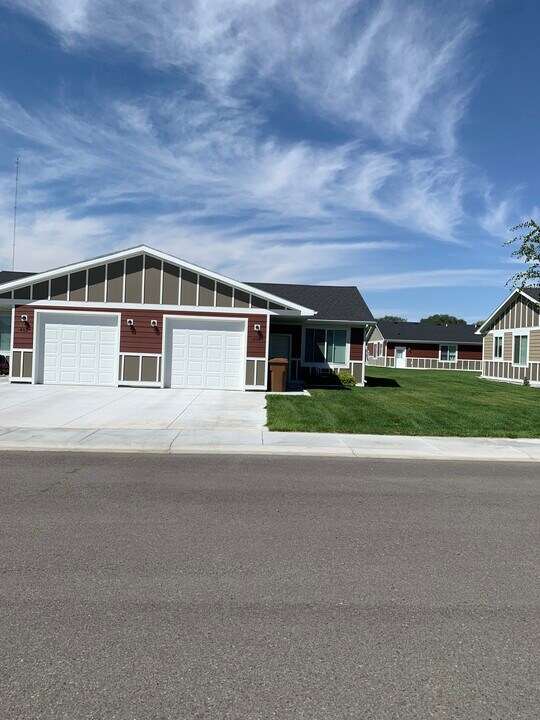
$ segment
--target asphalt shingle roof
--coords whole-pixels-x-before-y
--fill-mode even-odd
[[[270,293],[289,301],[317,311],[316,319],[329,320],[356,321],[373,321],[373,316],[360,293],[356,287],[307,285],[272,283],[264,283],[250,282],[246,284],[263,291]]]
[[[27,277],[35,274],[36,273],[13,271],[0,271],[0,285]]]
[[[381,333],[386,340],[449,342],[462,343],[473,343],[482,344],[482,338],[475,334],[478,327],[471,325],[426,323],[414,322],[399,322],[379,321],[377,324]]]
[[[525,287],[524,286],[523,291],[525,293],[535,300],[539,302],[540,302],[540,287]]]

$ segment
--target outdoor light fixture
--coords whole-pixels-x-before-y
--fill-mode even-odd
[[[261,330],[261,328],[260,324],[255,324],[254,326],[254,330],[258,332],[262,331]]]
[[[127,325],[131,327],[135,324],[134,323],[133,319],[127,319]]]
[[[23,323],[27,323],[28,321],[28,316],[23,314],[22,316],[21,314],[21,320]]]
[[[158,321],[156,320],[151,320],[151,327],[156,328],[158,327]]]

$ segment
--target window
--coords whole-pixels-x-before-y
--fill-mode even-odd
[[[346,360],[346,338],[347,334],[346,330],[338,329],[319,329],[307,328],[305,335],[305,359],[306,363],[326,363],[345,364]]]
[[[528,361],[528,335],[514,335],[514,364],[527,365]]]
[[[503,336],[494,336],[493,355],[493,359],[503,359]]]
[[[440,360],[442,361],[455,362],[457,359],[457,345],[440,345]]]
[[[11,323],[12,313],[11,308],[3,307],[5,308],[0,307],[0,353],[4,354],[10,352],[11,338]]]

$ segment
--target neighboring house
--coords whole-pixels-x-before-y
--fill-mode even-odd
[[[11,381],[28,383],[163,387],[242,390],[247,389],[266,390],[269,358],[286,355],[290,360],[290,380],[346,367],[353,373],[359,385],[364,383],[365,339],[376,323],[356,288],[241,283],[145,246],[141,246],[23,278],[8,278],[0,287],[0,307],[5,318],[10,313],[10,341],[6,353],[11,355]]]
[[[525,288],[514,290],[483,324],[478,330],[478,334],[483,335],[483,363],[482,376],[485,378],[510,382],[523,382],[525,377],[534,385],[540,385],[540,288]]]
[[[472,325],[424,323],[420,322],[401,322],[379,321],[375,330],[370,337],[367,347],[367,364],[377,366],[416,369],[435,369],[480,371],[482,363],[482,346],[476,333],[476,327]]]

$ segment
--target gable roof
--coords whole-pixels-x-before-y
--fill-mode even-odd
[[[88,260],[53,269],[40,273],[32,274],[32,283],[38,283],[42,281],[92,267],[128,258],[142,254],[149,255],[174,265],[178,265],[191,271],[232,286],[249,293],[253,293],[277,305],[286,305],[288,309],[298,310],[301,315],[311,316],[315,314],[314,309],[290,299],[278,296],[271,291],[251,286],[163,252],[145,245],[141,245],[104,255],[95,257]],[[24,274],[21,278],[12,279],[0,284],[0,291],[4,292],[17,289],[27,285],[28,274]]]
[[[16,280],[28,277],[36,274],[31,272],[9,271],[0,271],[0,285]]]
[[[540,304],[540,287],[524,287],[522,288],[515,288],[495,310],[491,314],[477,330],[477,334],[482,334],[482,331],[490,325],[508,303],[517,295],[521,295],[527,299]]]
[[[326,320],[359,322],[374,321],[373,316],[357,287],[308,285],[271,283],[259,283],[255,282],[248,285],[267,292],[273,293],[292,302],[311,307],[317,312],[316,320]]]
[[[477,327],[472,325],[413,322],[402,322],[378,321],[377,325],[385,340],[428,342],[443,342],[480,344],[480,339],[476,334]]]

